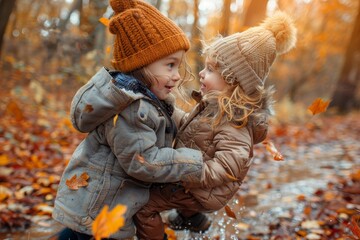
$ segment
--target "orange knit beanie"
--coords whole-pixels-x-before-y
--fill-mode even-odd
[[[292,19],[285,13],[279,11],[272,16],[266,19],[263,23],[258,26],[250,28],[242,32],[236,33],[226,37],[217,39],[204,49],[204,53],[217,61],[221,73],[229,84],[239,84],[247,95],[255,92],[257,88],[263,86],[268,75],[270,68],[274,61],[277,55],[287,52],[295,46],[296,42],[296,29]]]
[[[137,69],[143,67],[180,50],[187,51],[190,47],[190,43],[184,32],[171,20],[165,16],[154,7],[140,0],[110,0],[110,4],[114,11],[114,15],[111,19],[109,25],[109,29],[111,33],[116,35],[114,44],[112,65],[115,69],[126,73]]]

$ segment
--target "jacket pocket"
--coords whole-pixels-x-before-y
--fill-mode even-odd
[[[97,189],[95,190],[95,194],[93,194],[89,207],[89,215],[93,218],[95,218],[99,213],[102,208],[106,205],[110,205],[112,199],[114,195],[115,195],[118,188],[121,188],[123,181],[122,179],[112,178],[111,175],[111,171],[109,168],[105,168],[105,171],[103,175],[102,183],[98,185]]]

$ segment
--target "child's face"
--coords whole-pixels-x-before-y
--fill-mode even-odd
[[[171,92],[176,85],[178,81],[181,78],[179,72],[179,67],[185,52],[183,49],[156,61],[147,66],[147,68],[155,78],[150,89],[160,100],[165,100]]]
[[[207,57],[205,62],[205,66],[203,70],[199,72],[201,86],[200,87],[200,91],[202,95],[204,95],[210,91],[214,90],[221,91],[225,90],[228,85],[227,84],[222,77],[216,66],[216,64],[211,59]]]

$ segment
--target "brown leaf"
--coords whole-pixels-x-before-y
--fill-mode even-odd
[[[71,179],[67,179],[66,181],[66,185],[72,190],[77,190],[81,187],[86,187],[88,184],[87,179],[88,181],[89,177],[87,173],[85,172],[81,174],[79,178],[78,179],[76,173]]]
[[[84,112],[89,113],[93,111],[94,110],[92,106],[92,105],[87,104],[84,109]]]
[[[263,143],[265,146],[267,151],[272,155],[274,160],[279,161],[283,161],[284,159],[284,158],[280,152],[279,152],[271,141],[264,141]]]
[[[225,207],[225,211],[227,215],[227,216],[232,218],[237,219],[235,214],[227,204]]]
[[[328,101],[324,101],[324,100],[320,98],[316,98],[308,108],[312,113],[314,115],[321,113],[326,111],[328,106],[330,102],[330,100]]]
[[[17,103],[17,102],[12,100],[7,104],[5,112],[6,112],[6,116],[7,115],[13,116],[17,121],[20,121],[24,119],[24,115],[22,111]]]
[[[106,204],[103,208],[99,214],[95,219],[92,225],[92,232],[94,236],[95,240],[100,240],[103,238],[107,238],[112,234],[119,230],[118,229],[124,225],[125,220],[123,216],[126,211],[127,207],[119,204],[114,208],[110,211],[108,211],[108,207]]]

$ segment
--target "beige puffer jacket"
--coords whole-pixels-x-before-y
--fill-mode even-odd
[[[175,148],[187,147],[202,151],[204,159],[204,167],[202,173],[202,180],[199,184],[193,183],[185,183],[186,188],[190,188],[189,191],[203,206],[211,211],[217,210],[225,206],[238,190],[251,165],[253,154],[253,145],[259,143],[264,140],[267,134],[269,109],[270,99],[265,99],[263,103],[264,108],[251,116],[247,127],[237,128],[233,127],[228,121],[212,129],[211,123],[202,121],[205,111],[211,109],[216,109],[216,101],[201,100],[191,113],[183,115],[178,111],[176,113],[176,120],[180,125],[175,144]]]

